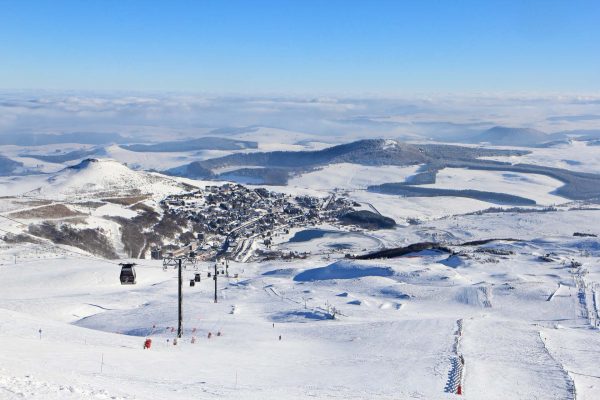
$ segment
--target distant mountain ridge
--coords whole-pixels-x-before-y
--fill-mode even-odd
[[[23,168],[23,164],[19,162],[13,160],[7,157],[0,155],[0,176],[8,176],[16,174]]]
[[[485,143],[493,145],[524,147],[549,147],[567,143],[571,140],[586,141],[591,142],[600,139],[600,129],[587,129],[559,131],[552,133],[547,133],[531,128],[521,128],[500,126],[496,126],[466,140],[471,143]]]
[[[282,151],[243,153],[233,154],[218,158],[195,162],[168,170],[167,174],[203,179],[218,177],[212,172],[217,169],[226,167],[239,166],[242,174],[247,177],[251,174],[257,175],[263,175],[258,168],[251,172],[246,167],[263,167],[285,171],[286,177],[288,172],[305,170],[332,163],[348,162],[366,165],[412,165],[425,162],[427,158],[417,146],[384,139],[359,140],[358,141],[330,147],[322,150],[310,151]],[[282,171],[276,172],[278,184],[282,182]],[[227,172],[228,176],[235,175],[236,170]]]
[[[25,153],[18,156],[21,157],[27,157],[37,159],[45,162],[56,163],[63,163],[71,161],[80,159],[94,155],[98,155],[104,152],[102,148],[94,148],[88,150],[84,149],[76,150],[65,153],[58,153],[45,155],[43,154],[29,154]]]
[[[388,165],[406,166],[433,162],[442,154],[451,154],[453,159],[471,159],[482,156],[526,154],[522,151],[515,151],[480,149],[455,146],[431,145],[419,145],[409,144],[387,139],[366,139],[313,151],[283,151],[239,153],[201,161],[197,161],[164,171],[166,174],[199,179],[227,179],[231,177],[240,176],[246,179],[252,179],[255,183],[272,184],[286,184],[289,174],[304,172],[325,165],[337,163],[350,163],[373,166]],[[223,168],[229,168],[227,172],[219,175],[216,171]]]
[[[233,150],[254,149],[258,149],[258,143],[253,141],[248,141],[216,137],[203,137],[196,139],[164,142],[153,144],[141,144],[121,145],[122,148],[134,152],[178,152],[204,150]]]
[[[556,139],[555,135],[550,135],[538,130],[530,128],[519,128],[499,126],[495,126],[485,131],[471,139],[472,142],[481,143],[487,143],[495,145],[512,146],[536,146]]]
[[[130,140],[116,133],[86,132],[70,132],[72,133],[50,134],[22,133],[11,135],[0,135],[0,145],[35,146],[39,146],[55,144],[69,143],[88,144],[97,145],[113,143],[124,143]]]

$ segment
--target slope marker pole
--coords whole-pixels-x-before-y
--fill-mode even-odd
[[[217,303],[217,279],[218,271],[217,269],[218,257],[215,262],[214,269],[214,277],[213,275],[214,283],[214,303]]]
[[[178,263],[178,325],[177,338],[181,338],[183,333],[182,322],[182,260],[183,259],[179,258]]]

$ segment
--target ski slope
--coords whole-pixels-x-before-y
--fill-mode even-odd
[[[162,271],[161,262],[142,260],[137,268],[138,284],[124,287],[118,282],[119,267],[111,262],[72,255],[0,261],[0,276],[4,288],[0,295],[0,398],[99,399],[211,398],[288,399],[313,398],[367,399],[460,398],[446,391],[455,360],[457,320],[464,321],[458,349],[466,362],[461,382],[462,398],[480,399],[531,398],[547,399],[571,398],[575,386],[578,398],[597,398],[600,387],[593,365],[600,348],[599,332],[582,316],[571,269],[560,263],[575,256],[589,272],[583,278],[589,283],[600,281],[599,249],[594,238],[571,239],[566,233],[549,240],[536,239],[548,226],[539,222],[519,227],[515,218],[489,213],[482,225],[511,226],[515,235],[533,235],[527,243],[496,243],[487,247],[511,250],[512,254],[490,264],[485,255],[463,258],[459,264],[446,264],[447,254],[433,252],[406,258],[370,261],[325,260],[317,256],[291,262],[230,263],[230,272],[240,274],[239,279],[219,277],[217,304],[213,303],[213,281],[207,278],[211,263],[199,264],[199,271],[185,270],[183,293],[183,337],[175,347],[172,329],[177,323],[177,275],[175,270]],[[590,228],[597,211],[533,215],[536,219],[564,227],[587,223]],[[537,254],[556,253],[557,263],[538,262]],[[202,282],[191,288],[186,284],[196,271],[202,273]],[[408,227],[406,233],[417,238],[422,226]],[[146,336],[153,340],[151,350],[141,349]],[[339,312],[335,320],[328,316],[333,307]],[[20,248],[20,254],[33,250],[29,244]],[[472,229],[474,237],[490,234]],[[559,284],[565,287],[548,300]]]

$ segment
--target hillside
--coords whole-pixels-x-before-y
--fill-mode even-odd
[[[408,166],[432,162],[446,154],[453,159],[472,159],[477,157],[498,155],[525,154],[521,151],[509,151],[485,149],[473,149],[456,146],[424,145],[409,144],[387,139],[367,139],[330,147],[321,150],[309,151],[282,151],[238,153],[202,161],[198,161],[167,170],[166,174],[191,178],[222,178],[216,171],[227,168],[225,179],[236,176],[245,177],[251,176],[257,179],[256,183],[271,184],[284,184],[290,175],[308,171],[315,168],[332,164],[347,163],[369,166],[382,166],[386,165],[401,166]],[[247,167],[268,169],[270,171],[248,171]],[[276,180],[268,180],[272,176]]]
[[[15,161],[7,157],[0,155],[0,176],[8,176],[18,174],[20,169],[24,166],[22,163]]]
[[[346,162],[369,165],[407,165],[421,163],[427,159],[416,146],[390,140],[377,139],[373,140],[363,140],[331,147],[322,150],[312,151],[299,151],[293,152],[281,151],[235,154],[217,159],[207,160],[204,165],[211,168],[227,165],[244,165],[274,167],[301,168],[317,166],[339,162]]]

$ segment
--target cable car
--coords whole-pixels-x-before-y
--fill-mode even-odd
[[[137,264],[131,263],[120,263],[121,267],[120,280],[122,285],[129,284],[136,284],[136,274],[134,266]]]

